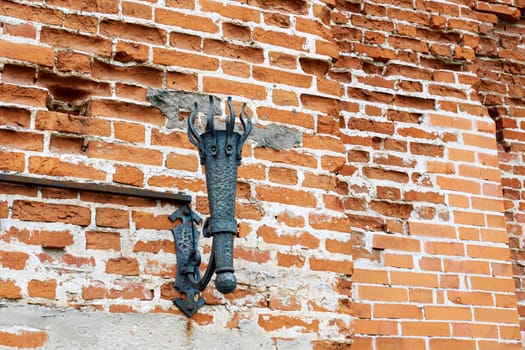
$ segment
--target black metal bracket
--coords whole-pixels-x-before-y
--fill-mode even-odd
[[[200,273],[199,269],[200,261],[200,256],[198,256],[198,243],[199,235],[195,228],[195,223],[199,224],[203,220],[186,204],[170,215],[169,219],[173,222],[181,220],[181,224],[175,227],[172,231],[175,242],[177,255],[177,277],[174,286],[175,289],[183,295],[183,298],[175,298],[173,302],[186,316],[191,317],[204,303],[204,299],[200,296],[200,287],[193,282],[200,279]]]
[[[235,114],[230,97],[227,102],[231,113],[226,119],[226,130],[216,130],[213,123],[213,99],[210,95],[210,103],[207,120],[206,131],[199,136],[193,124],[198,107],[196,102],[188,120],[188,135],[190,142],[198,148],[201,162],[205,167],[206,181],[210,211],[210,217],[206,219],[203,229],[203,236],[213,238],[211,253],[206,271],[201,279],[199,268],[201,261],[201,256],[198,250],[199,231],[194,227],[201,222],[201,218],[186,204],[170,216],[171,221],[181,220],[181,224],[174,228],[172,232],[174,237],[177,257],[177,274],[174,287],[183,297],[173,299],[174,304],[187,316],[191,317],[205,302],[201,295],[213,276],[216,272],[215,286],[220,293],[229,293],[235,290],[237,283],[233,266],[233,241],[237,231],[237,223],[235,217],[235,212],[237,168],[240,163],[242,147],[251,130],[251,120],[243,105],[242,111],[239,117],[244,131],[242,135],[234,131],[235,121]]]

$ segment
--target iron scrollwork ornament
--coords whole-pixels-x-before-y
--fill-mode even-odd
[[[251,118],[245,110],[245,103],[239,116],[243,131],[242,135],[235,131],[235,113],[230,96],[227,101],[230,113],[226,118],[225,130],[215,130],[213,118],[213,97],[210,96],[206,128],[204,133],[199,135],[193,124],[199,107],[196,101],[188,120],[188,135],[190,142],[198,148],[201,164],[204,165],[210,213],[203,226],[203,236],[213,238],[212,248],[207,268],[201,279],[199,268],[201,261],[201,256],[198,249],[199,232],[196,225],[201,223],[201,218],[186,204],[170,216],[171,221],[181,220],[183,222],[172,230],[175,242],[177,261],[177,273],[174,288],[184,297],[173,299],[174,304],[187,316],[191,317],[205,302],[201,294],[210,281],[214,273],[216,273],[215,285],[218,291],[226,294],[235,290],[237,283],[233,266],[233,241],[237,231],[237,224],[235,216],[237,169],[242,157],[242,147],[252,129]]]

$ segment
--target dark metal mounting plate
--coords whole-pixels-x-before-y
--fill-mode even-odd
[[[200,259],[195,259],[198,254],[198,247],[199,231],[194,227],[195,223],[200,224],[201,218],[186,204],[169,216],[172,222],[180,219],[183,222],[172,230],[175,243],[177,262],[177,273],[174,288],[185,297],[183,298],[175,298],[173,302],[187,317],[191,317],[201,307],[206,303],[201,295],[198,284],[196,285],[194,281],[200,281],[200,276],[199,267],[200,263]]]

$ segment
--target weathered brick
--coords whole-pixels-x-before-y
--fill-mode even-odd
[[[117,228],[129,228],[129,215],[128,211],[124,210],[109,208],[96,208],[96,222],[97,226]]]
[[[49,299],[55,299],[56,295],[57,281],[53,279],[45,280],[33,280],[35,279],[29,281],[28,286],[28,295],[32,297],[42,298]]]
[[[88,226],[91,220],[91,212],[89,208],[81,206],[61,204],[45,203],[33,201],[21,200],[16,200],[13,204],[13,218],[25,221],[56,222],[60,222],[69,223],[82,226]]]
[[[205,92],[210,93],[221,93],[227,90],[231,95],[241,96],[258,100],[264,100],[267,95],[266,90],[263,86],[254,84],[241,82],[237,82],[232,80],[226,80],[221,78],[209,77],[203,77],[203,87]]]
[[[299,87],[308,88],[312,82],[312,78],[308,76],[300,74],[290,73],[283,71],[260,67],[254,67],[252,70],[253,77],[257,80],[273,83],[296,86]]]
[[[171,66],[175,66],[210,71],[214,71],[218,69],[219,65],[218,59],[206,56],[173,50],[158,48],[153,48],[153,63]]]
[[[29,172],[42,175],[61,176],[70,176],[87,179],[98,180],[106,180],[106,174],[104,171],[98,170],[93,167],[81,163],[77,164],[60,161],[58,158],[33,156],[29,158]]]
[[[257,41],[276,46],[280,46],[298,51],[305,51],[304,45],[305,47],[306,40],[304,37],[300,37],[280,32],[275,31],[265,30],[261,28],[256,28],[253,32],[253,38]]]
[[[110,65],[100,61],[95,60],[92,65],[92,75],[95,79],[104,80],[113,80],[115,81],[132,83],[144,85],[151,87],[161,87],[163,75],[161,71],[152,68],[136,66],[134,67],[121,67]]]
[[[108,57],[111,55],[112,48],[112,44],[110,40],[95,36],[87,35],[82,34],[82,35],[72,32],[48,27],[43,27],[41,31],[41,41],[54,47],[58,47],[66,49],[72,49],[84,52],[96,54]]]
[[[282,187],[273,187],[265,185],[261,185],[256,187],[256,191],[257,195],[260,199],[264,201],[275,202],[283,204],[296,205],[300,202],[302,206],[310,207],[314,207],[316,205],[316,201],[315,197],[311,194],[307,192],[303,191],[294,190]]]
[[[22,270],[25,268],[27,260],[29,259],[29,255],[25,253],[21,252],[0,251],[0,265],[6,268],[16,270]]]
[[[155,20],[160,23],[172,26],[176,26],[187,29],[204,32],[211,33],[215,33],[219,31],[219,27],[212,19],[205,17],[195,15],[191,15],[184,13],[176,11],[160,8],[155,9]]]
[[[38,348],[44,346],[48,342],[49,338],[48,334],[44,331],[33,331],[24,330],[15,332],[4,331],[0,331],[0,345],[8,347],[19,348]]]
[[[54,60],[54,51],[52,47],[29,44],[18,43],[12,42],[5,40],[0,40],[0,51],[4,57],[21,61],[26,61],[50,67],[53,66]]]
[[[139,276],[139,266],[138,261],[134,258],[130,258],[122,257],[120,258],[113,258],[108,260],[106,264],[106,273],[113,274],[117,274],[129,276]]]
[[[243,46],[234,44],[224,41],[209,39],[205,39],[203,43],[203,52],[212,55],[231,58],[236,60],[236,61],[240,60],[249,62],[254,63],[262,63],[264,60],[263,54],[263,50],[260,48],[252,46]]]
[[[85,232],[86,245],[86,249],[112,250],[119,251],[121,246],[120,241],[120,234],[112,232],[90,231]]]
[[[46,94],[45,90],[41,89],[25,87],[4,83],[0,83],[0,101],[10,103],[20,104],[29,106],[38,107],[45,107],[46,98]]]

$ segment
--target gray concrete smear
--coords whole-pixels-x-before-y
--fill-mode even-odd
[[[296,147],[300,147],[303,141],[303,134],[301,131],[283,125],[275,124],[271,124],[264,127],[255,127],[250,135],[250,139],[256,142],[259,147],[268,147],[276,150],[289,149]]]
[[[98,349],[159,349],[164,348],[182,350],[239,350],[254,349],[269,350],[274,349],[271,338],[264,336],[254,321],[246,320],[239,320],[238,329],[227,329],[223,327],[206,326],[202,327],[195,324],[188,325],[188,320],[183,316],[164,314],[116,314],[98,311],[92,312],[69,309],[59,310],[33,305],[0,305],[0,327],[21,326],[44,330],[48,333],[49,339],[42,349]]]
[[[147,95],[149,102],[154,106],[158,108],[167,119],[167,128],[177,128],[187,130],[187,120],[179,120],[179,110],[191,110],[197,101],[199,112],[207,114],[209,107],[209,95],[176,90],[158,89],[149,89]],[[301,146],[303,139],[303,133],[299,130],[278,124],[269,124],[271,125],[261,126],[254,125],[252,132],[248,138],[252,140],[260,147],[268,147],[276,150],[289,149]],[[226,115],[220,108],[220,99],[214,96],[214,107],[213,111],[214,115]],[[224,128],[220,121],[216,120],[215,128],[219,129]],[[239,125],[236,125],[237,130],[242,133],[239,129]]]
[[[149,89],[147,92],[148,101],[154,106],[158,108],[167,119],[167,123],[166,127],[171,129],[176,128],[187,129],[187,120],[179,120],[179,110],[186,110],[190,111],[194,108],[194,103],[197,102],[199,111],[207,114],[209,107],[209,95],[177,90],[157,89]],[[220,108],[220,99],[214,96],[213,99],[214,106],[213,111],[214,115],[222,115],[222,112]]]

